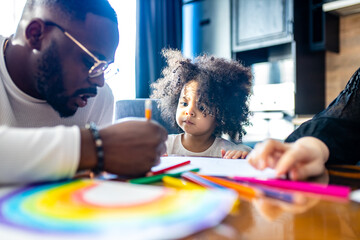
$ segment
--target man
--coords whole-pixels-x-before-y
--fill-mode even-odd
[[[104,72],[113,61],[116,48],[119,40],[116,15],[107,0],[28,0],[25,7],[18,27],[14,35],[8,38],[0,37],[1,48],[0,59],[0,184],[53,180],[72,177],[77,170],[90,169],[100,165],[104,170],[121,175],[135,176],[143,174],[151,168],[165,151],[166,130],[157,124],[149,121],[126,121],[110,126],[113,109],[113,99],[110,89],[104,82]],[[101,139],[96,136],[96,129],[82,129],[89,121],[103,127],[99,132]],[[95,146],[94,140],[101,140],[103,144]],[[102,158],[100,151],[105,153]]]

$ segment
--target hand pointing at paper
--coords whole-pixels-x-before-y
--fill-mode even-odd
[[[303,180],[309,177],[322,174],[325,170],[324,166],[329,156],[329,151],[326,145],[318,139],[313,137],[303,137],[292,143],[284,143],[274,140],[269,140],[257,144],[254,149],[248,156],[247,159],[251,165],[258,169],[262,170],[268,167],[275,169],[278,177],[289,172],[289,178],[292,180]]]

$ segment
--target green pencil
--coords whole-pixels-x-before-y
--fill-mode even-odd
[[[128,182],[136,184],[148,184],[156,182],[162,181],[162,178],[165,176],[177,177],[181,177],[181,173],[182,174],[189,171],[195,172],[199,172],[200,170],[199,168],[195,168],[193,169],[187,170],[182,172],[174,173],[170,173],[154,175],[152,176],[139,178],[128,180]]]

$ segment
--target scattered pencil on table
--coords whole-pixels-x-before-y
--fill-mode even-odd
[[[221,185],[225,187],[233,189],[239,193],[241,195],[245,195],[248,197],[254,197],[258,195],[258,192],[252,188],[247,186],[242,185],[228,180],[216,177],[201,175],[200,176],[202,177],[217,184]]]
[[[243,196],[251,198],[258,197],[264,197],[264,196],[291,203],[301,203],[304,201],[303,198],[298,195],[294,193],[290,193],[286,192],[276,189],[272,189],[268,187],[250,185],[246,185],[226,179],[220,178],[218,177],[199,175],[213,182],[232,189],[238,192],[240,196]]]
[[[146,99],[145,102],[145,117],[147,120],[151,120],[152,114],[152,103],[151,99]]]
[[[134,179],[128,180],[128,182],[138,184],[148,184],[157,182],[161,182],[163,177],[165,176],[180,177],[181,177],[182,174],[190,171],[193,172],[199,172],[200,170],[199,168],[195,168],[189,170],[176,173],[168,173],[155,175],[147,177],[136,178]]]
[[[223,186],[206,179],[194,173],[189,172],[185,172],[180,176],[187,180],[197,184],[204,187],[212,189],[225,189],[227,188]]]
[[[205,188],[197,184],[192,183],[183,179],[176,178],[169,176],[164,176],[162,179],[164,186],[169,187],[180,189],[193,190],[201,190],[205,189]]]
[[[337,197],[348,198],[351,191],[351,187],[332,185],[321,184],[315,183],[304,182],[298,181],[294,181],[274,179],[260,179],[248,177],[240,177],[236,176],[231,179],[241,182],[245,182],[254,184],[258,184],[272,187],[285,189],[289,190],[293,190],[318,194],[334,196]]]
[[[192,163],[188,160],[189,161],[182,162],[168,167],[160,170],[154,171],[148,173],[147,176],[151,176],[155,175],[162,174],[170,170],[175,169],[189,164]]]

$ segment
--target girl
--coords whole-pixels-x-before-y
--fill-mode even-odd
[[[162,71],[163,77],[151,85],[153,92],[151,98],[159,99],[159,106],[163,118],[178,126],[184,133],[169,135],[166,143],[167,147],[167,154],[232,158],[233,159],[246,157],[251,148],[241,144],[236,144],[219,137],[223,134],[228,134],[230,138],[240,142],[245,131],[242,127],[249,125],[248,119],[249,111],[247,104],[251,87],[252,74],[250,70],[238,62],[205,55],[197,57],[194,62],[183,57],[180,51],[169,49],[162,52],[168,64]]]

